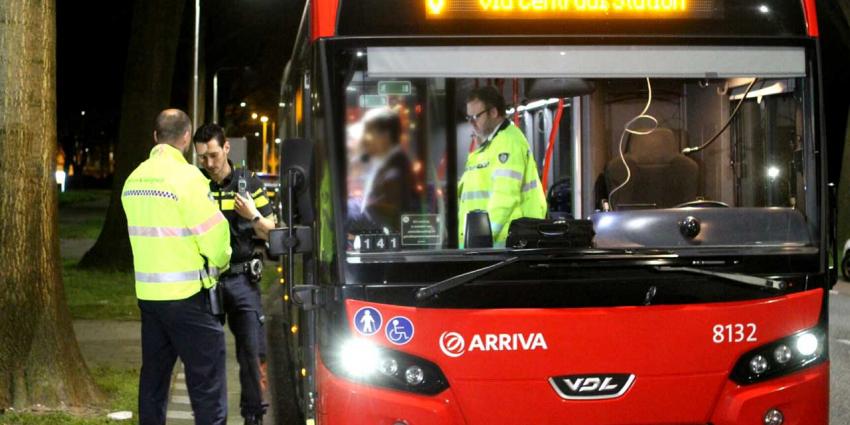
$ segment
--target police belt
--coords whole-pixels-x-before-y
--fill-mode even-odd
[[[251,274],[251,264],[252,260],[236,263],[231,263],[229,269],[222,274],[226,275]]]

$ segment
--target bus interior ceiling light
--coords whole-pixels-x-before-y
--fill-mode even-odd
[[[766,173],[768,177],[772,180],[777,178],[780,174],[780,170],[777,166],[773,165],[772,165],[767,168],[767,172]]]
[[[793,83],[791,85],[785,81],[775,81],[768,85],[763,85],[757,89],[753,90],[746,94],[746,98],[755,98],[759,99],[764,96],[766,96],[788,92],[794,90]],[[730,96],[730,100],[738,100],[743,99],[744,93],[739,91],[731,95]]]
[[[505,111],[508,116],[516,112],[521,112],[547,106],[558,103],[559,99],[557,98],[550,98],[543,100],[538,100],[531,102],[526,105],[521,105],[516,108],[511,108]]]

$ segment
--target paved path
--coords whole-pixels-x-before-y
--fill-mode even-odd
[[[850,399],[847,395],[850,391],[850,283],[840,281],[830,295],[830,320],[829,329],[830,373],[831,382],[830,389],[830,424],[835,425],[845,425],[850,424]]]
[[[141,363],[140,322],[131,321],[77,320],[74,324],[75,333],[83,355],[89,367],[106,366],[124,369],[140,369]],[[169,425],[194,424],[191,414],[191,409],[182,368],[182,364],[178,360],[173,376],[168,411]],[[244,422],[240,415],[239,402],[240,388],[238,376],[238,363],[236,362],[234,340],[230,332],[226,329],[226,355],[228,394],[228,425],[240,425]],[[272,424],[271,415],[269,414],[265,423]]]
[[[89,367],[106,366],[123,369],[141,369],[140,321],[90,320],[76,320],[73,325],[81,351]],[[182,369],[182,364],[178,360],[173,377],[168,410],[169,425],[194,424]],[[240,425],[244,423],[240,415],[239,402],[240,386],[238,376],[238,364],[235,357],[235,348],[233,336],[227,328],[226,333],[226,357],[228,389],[228,425]],[[58,219],[64,223],[72,223],[100,217],[105,214],[109,198],[104,198],[97,201],[84,203],[62,208]],[[62,260],[78,260],[94,245],[95,239],[64,239],[59,242]],[[265,422],[271,425],[271,408]]]

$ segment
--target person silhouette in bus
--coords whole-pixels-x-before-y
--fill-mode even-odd
[[[374,328],[375,322],[371,315],[370,310],[365,310],[363,316],[360,320],[361,326],[361,331],[366,334],[374,333]]]
[[[459,241],[463,242],[466,217],[472,211],[479,210],[488,211],[494,247],[505,247],[510,223],[520,217],[541,218],[546,216],[547,204],[535,161],[529,150],[529,145],[523,133],[505,115],[505,100],[496,88],[487,86],[472,90],[466,98],[467,121],[471,124],[480,144],[467,158],[465,170],[458,185],[459,231]]]
[[[414,212],[416,201],[414,177],[410,161],[400,144],[401,134],[401,120],[396,112],[388,108],[381,108],[368,111],[363,118],[363,131],[360,142],[364,155],[364,160],[368,161],[367,171],[359,217],[355,220],[360,228],[366,227],[371,230],[399,232],[401,215],[406,212]]]

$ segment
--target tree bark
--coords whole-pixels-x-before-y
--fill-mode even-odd
[[[116,150],[116,165],[110,202],[103,227],[95,244],[81,259],[79,266],[85,268],[124,270],[132,270],[133,266],[126,219],[120,200],[121,191],[127,177],[147,157],[153,145],[153,121],[160,111],[169,107],[180,29],[185,2],[180,0],[145,0],[135,2],[125,75],[118,139]]]
[[[5,0],[0,3],[0,163],[0,255],[3,261],[0,273],[0,408],[8,406],[27,407],[36,404],[52,406],[85,404],[100,398],[79,351],[64,293],[59,263],[59,246],[57,236],[57,187],[55,181],[57,139],[56,128],[55,5],[53,0]]]

